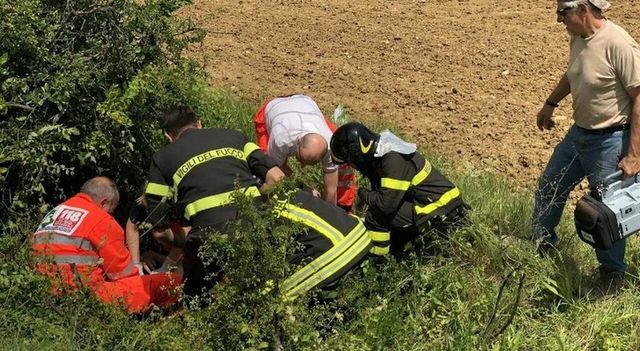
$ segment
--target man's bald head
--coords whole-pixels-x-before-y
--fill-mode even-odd
[[[119,202],[119,191],[115,183],[110,178],[99,176],[90,179],[84,183],[80,191],[82,193],[87,195],[99,206],[109,213],[113,213]]]
[[[320,162],[325,156],[328,151],[328,143],[320,134],[314,133],[310,133],[305,135],[298,140],[297,155],[296,155],[299,162],[303,165],[314,165]]]

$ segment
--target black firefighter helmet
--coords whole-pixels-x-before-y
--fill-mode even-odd
[[[330,146],[334,163],[338,164],[347,163],[358,169],[363,169],[368,167],[374,159],[374,156],[380,136],[361,124],[356,122],[349,122],[339,127],[334,133],[331,139]]]

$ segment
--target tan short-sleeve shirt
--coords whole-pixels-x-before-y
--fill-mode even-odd
[[[640,48],[638,44],[624,29],[610,21],[606,21],[604,25],[595,33],[589,37],[572,36],[571,41],[569,63],[567,73],[573,99],[574,120],[578,126],[589,129],[601,129],[629,122],[633,104],[628,92],[632,88],[640,86]]]

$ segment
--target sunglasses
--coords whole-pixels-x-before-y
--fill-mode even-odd
[[[557,10],[556,11],[557,16],[563,17],[568,13],[578,8],[579,7],[567,7]]]

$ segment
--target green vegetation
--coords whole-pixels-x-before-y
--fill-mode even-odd
[[[47,280],[33,272],[27,239],[45,210],[78,189],[84,179],[99,173],[113,177],[125,192],[132,193],[143,177],[149,156],[162,142],[157,119],[165,108],[178,102],[192,105],[209,126],[232,127],[251,133],[251,119],[258,102],[244,102],[207,87],[197,66],[180,55],[185,45],[202,37],[199,31],[171,16],[184,1],[148,1],[146,6],[132,1],[21,1],[16,3],[0,0],[2,36],[0,40],[0,181],[2,234],[0,243],[0,349],[187,350],[191,349],[376,350],[475,350],[479,349],[534,350],[640,350],[638,290],[631,281],[619,294],[598,299],[578,297],[591,286],[596,263],[591,250],[577,239],[569,222],[562,222],[559,254],[550,259],[540,259],[528,237],[531,193],[518,193],[494,175],[456,167],[432,154],[431,160],[457,183],[472,208],[473,225],[454,233],[449,241],[436,240],[430,250],[376,264],[368,262],[342,280],[336,300],[323,300],[316,294],[290,302],[279,299],[278,282],[291,270],[284,261],[294,228],[285,228],[271,216],[262,216],[241,199],[244,222],[237,223],[234,237],[209,240],[203,252],[204,257],[224,259],[228,280],[205,297],[210,304],[203,308],[183,309],[166,317],[156,311],[147,316],[127,316],[120,308],[101,305],[86,292],[64,297],[51,297]],[[626,254],[634,276],[640,261],[640,247],[632,239]]]

